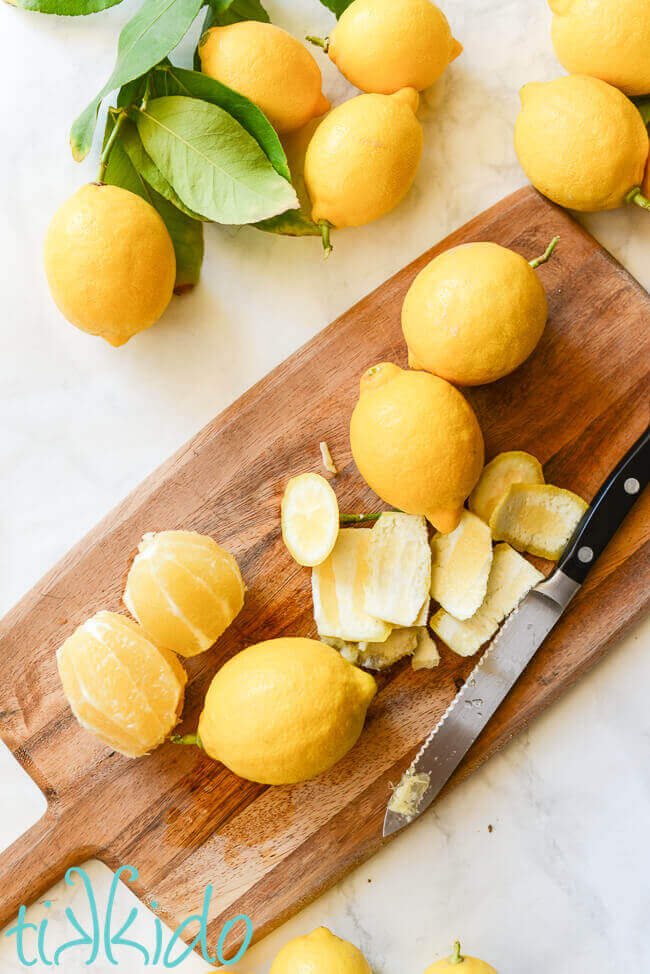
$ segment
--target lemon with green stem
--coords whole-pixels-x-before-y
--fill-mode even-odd
[[[520,90],[522,108],[515,125],[515,148],[521,165],[532,184],[543,194],[559,205],[579,211],[598,211],[616,208],[629,201],[650,210],[650,202],[641,189],[650,147],[648,132],[638,109],[622,92],[603,81],[582,75],[569,75],[549,82],[528,84]]]
[[[443,73],[447,67],[462,51],[462,45],[453,37],[447,18],[437,5],[428,0],[354,0],[341,15],[335,28],[327,40],[308,35],[307,40],[324,48],[332,61],[349,81],[364,92],[389,94],[409,86],[420,91],[432,85]]]
[[[461,954],[461,946],[459,941],[455,941],[452,955],[431,965],[425,970],[424,974],[460,974],[497,974],[495,968],[483,961],[476,958]]]
[[[337,651],[321,642],[306,638],[282,637],[256,644],[236,654],[217,672],[207,692],[197,734],[174,738],[175,743],[199,745],[211,758],[220,761],[234,773],[245,779],[270,785],[289,784],[313,778],[331,768],[355,745],[362,731],[368,707],[377,690],[374,678],[346,661]]]
[[[366,94],[355,97],[333,109],[318,126],[307,148],[304,170],[305,183],[312,205],[312,219],[321,226],[326,251],[330,249],[329,229],[364,225],[391,211],[404,197],[414,182],[422,154],[423,134],[416,116],[419,100],[418,93],[412,88],[405,88],[392,95]]]
[[[457,246],[435,257],[417,276],[408,290],[402,309],[402,328],[409,351],[409,363],[413,368],[424,369],[459,385],[473,386],[493,382],[512,372],[529,357],[542,337],[548,315],[548,305],[544,289],[534,270],[551,257],[559,238],[554,237],[544,254],[530,262],[511,250],[491,242],[476,242]]]

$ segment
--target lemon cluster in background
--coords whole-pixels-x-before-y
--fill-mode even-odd
[[[552,39],[556,54],[569,75],[549,82],[526,84],[521,91],[522,109],[515,128],[515,148],[523,170],[537,190],[559,205],[583,212],[610,210],[631,202],[650,210],[649,138],[646,124],[650,116],[650,99],[640,99],[638,108],[628,96],[650,95],[650,0],[548,0],[553,12]]]

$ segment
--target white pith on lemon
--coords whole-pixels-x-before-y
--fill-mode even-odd
[[[340,530],[332,552],[326,560],[312,569],[312,590],[315,619],[319,636],[333,637],[350,642],[382,642],[387,639],[393,626],[371,615],[364,609],[365,591],[368,575],[368,551],[372,529],[362,528],[348,528]]]
[[[413,670],[417,671],[421,669],[432,669],[438,666],[440,662],[440,654],[437,644],[432,638],[427,628],[425,627],[419,630],[418,643],[414,652],[411,658],[411,665]]]
[[[530,485],[518,483],[510,486],[490,516],[490,527],[494,539],[506,541],[518,550],[551,560],[558,560],[588,506],[584,500],[572,492],[552,485]]]
[[[314,473],[306,473],[291,479],[288,483],[282,500],[281,513],[282,533],[285,545],[294,559],[302,566],[311,567],[317,566],[327,559],[335,545],[339,531],[339,510],[336,495],[324,477]]]
[[[402,777],[400,782],[393,792],[388,805],[389,810],[410,820],[415,816],[422,798],[429,786],[430,780],[430,775],[425,773],[415,773],[410,767]]]
[[[498,544],[494,550],[485,599],[478,611],[469,619],[462,621],[455,618],[443,609],[434,614],[430,623],[431,629],[452,650],[462,656],[472,656],[494,635],[500,624],[514,609],[531,588],[542,580],[545,576],[507,544]]]
[[[512,483],[536,484],[544,484],[545,480],[541,464],[535,457],[524,451],[507,451],[498,454],[485,466],[476,486],[470,495],[468,503],[470,510],[480,517],[487,524],[494,509]]]
[[[431,576],[431,553],[428,543],[428,533],[424,516],[396,513],[382,513],[371,532],[368,553],[368,574],[365,590],[364,607],[368,613],[387,622],[404,627],[416,625],[429,591]]]
[[[480,518],[468,511],[463,511],[458,527],[449,534],[436,533],[431,542],[431,548],[433,559],[431,571],[431,595],[442,607],[456,618],[462,620],[470,618],[479,608],[484,601],[493,556],[491,530]]]

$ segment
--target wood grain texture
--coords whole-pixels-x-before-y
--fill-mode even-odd
[[[223,922],[240,912],[251,915],[259,938],[380,847],[382,818],[389,791],[474,664],[447,651],[438,670],[414,673],[407,662],[383,677],[360,742],[340,764],[317,780],[292,787],[268,788],[240,780],[196,750],[167,745],[135,763],[110,752],[77,725],[65,701],[56,672],[55,650],[77,625],[101,607],[118,611],[128,564],[143,532],[182,527],[213,535],[236,555],[249,588],[245,609],[213,650],[187,662],[190,677],[183,729],[194,729],[208,683],[222,662],[249,643],[284,634],[314,635],[309,572],[295,565],[281,543],[278,506],[286,479],[307,469],[321,469],[318,442],[326,438],[341,471],[334,483],[342,511],[378,510],[382,505],[362,482],[350,457],[347,426],[362,371],[382,359],[407,364],[399,319],[404,294],[416,274],[433,255],[463,241],[492,240],[532,257],[542,252],[554,233],[562,236],[555,257],[538,271],[549,296],[550,322],[536,353],[510,377],[467,393],[482,422],[488,457],[504,449],[527,449],[543,462],[548,480],[590,498],[606,474],[648,423],[650,299],[638,284],[568,216],[527,187],[488,210],[400,272],[331,325],[213,421],[114,510],[7,615],[0,627],[0,728],[3,739],[48,798],[48,815],[0,857],[0,926],[61,876],[66,867],[95,854],[112,868],[129,863],[140,871],[134,890],[173,926],[200,908],[207,883],[215,887],[210,917],[210,948],[214,950]],[[647,606],[650,589],[649,503],[644,496],[595,567],[578,597],[467,757],[451,784],[462,780],[582,674]]]

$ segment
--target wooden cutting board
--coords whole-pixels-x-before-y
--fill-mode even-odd
[[[236,555],[250,589],[243,612],[214,649],[189,662],[190,680],[183,730],[194,729],[207,685],[223,661],[246,645],[275,635],[314,635],[309,571],[297,567],[281,544],[279,500],[288,476],[320,467],[318,441],[326,439],[341,471],[334,483],[342,512],[378,510],[382,505],[361,480],[351,459],[347,426],[363,370],[384,359],[407,364],[400,326],[400,304],[414,276],[434,254],[462,242],[491,239],[531,258],[542,252],[554,233],[562,236],[554,258],[538,271],[549,295],[550,321],[536,353],[510,377],[467,393],[484,429],[488,458],[503,449],[527,449],[542,460],[548,480],[591,498],[604,476],[648,424],[650,298],[622,267],[562,211],[527,187],[497,204],[405,268],[318,335],[206,427],[97,526],[5,618],[0,629],[0,732],[17,759],[46,794],[49,808],[44,818],[0,857],[0,926],[63,875],[65,869],[94,855],[113,868],[129,863],[140,871],[134,890],[174,927],[201,907],[206,884],[214,885],[209,931],[211,953],[226,919],[248,913],[260,938],[381,847],[382,819],[391,781],[395,782],[474,664],[445,650],[438,670],[414,673],[407,661],[383,677],[359,745],[329,773],[299,786],[269,788],[240,780],[196,750],[167,744],[145,759],[133,762],[107,750],[76,724],[61,690],[55,664],[55,649],[87,616],[102,608],[118,610],[130,559],[143,532],[182,527],[213,535]],[[576,680],[645,609],[650,596],[649,496],[643,497],[590,575],[588,582],[464,762],[453,780],[460,781]]]

